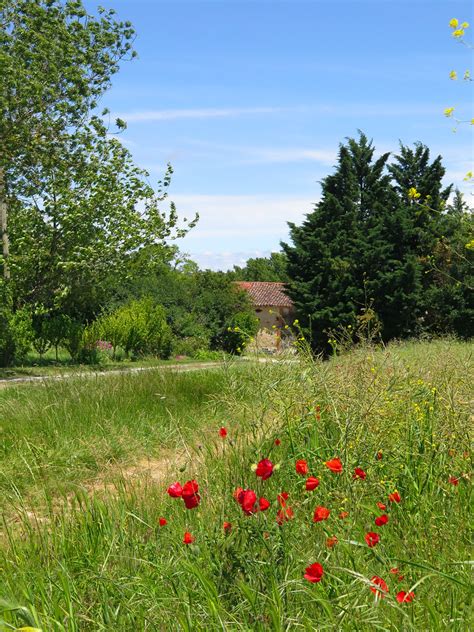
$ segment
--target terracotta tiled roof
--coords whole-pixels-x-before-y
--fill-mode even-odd
[[[258,306],[265,306],[292,307],[293,304],[289,297],[284,293],[284,283],[278,282],[248,282],[240,281],[235,283],[242,289],[248,292],[254,304]]]

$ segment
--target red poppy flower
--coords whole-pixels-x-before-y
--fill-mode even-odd
[[[340,520],[341,519],[344,519],[348,517],[349,516],[349,512],[345,511],[341,511],[339,515]]]
[[[308,472],[308,468],[307,461],[303,459],[296,461],[296,472],[301,475],[305,476]]]
[[[287,492],[281,492],[277,497],[278,503],[283,507],[287,506],[286,505],[286,500],[288,499],[289,495]]]
[[[281,441],[278,437],[274,442],[275,446],[279,446],[281,445]]]
[[[159,524],[161,527],[166,525],[167,524],[167,520],[165,518],[161,517],[159,519]]]
[[[376,526],[382,526],[388,523],[389,519],[387,515],[385,514],[383,514],[375,519],[375,522]]]
[[[379,588],[373,587],[375,586],[370,586],[370,590],[376,595],[376,599],[379,598],[384,598],[385,594],[388,593],[389,589],[385,581],[381,578],[377,576],[373,576],[371,580],[372,584],[374,584]]]
[[[408,603],[412,602],[415,596],[414,592],[410,592],[401,591],[396,594],[396,600],[400,603]]]
[[[370,548],[374,547],[380,540],[380,535],[375,532],[368,532],[365,536],[365,540],[367,544]]]
[[[322,506],[317,506],[314,512],[313,521],[314,522],[319,522],[328,519],[330,512],[327,508]]]
[[[272,462],[268,459],[262,459],[258,464],[255,472],[257,476],[264,480],[268,479],[273,473],[274,466]]]
[[[224,521],[223,526],[224,532],[230,532],[232,528],[232,523]]]
[[[189,544],[193,543],[195,540],[195,538],[189,532],[185,532],[183,540],[183,543],[188,545]]]
[[[339,458],[335,458],[333,459],[325,462],[325,465],[333,472],[338,473],[342,472],[343,468],[342,464]]]
[[[390,502],[394,502],[399,503],[401,502],[401,498],[399,493],[397,492],[399,491],[394,491],[394,492],[390,494],[388,498]]]
[[[331,536],[333,537],[328,537],[326,540],[326,546],[329,548],[333,548],[338,542],[338,538],[335,536]]]
[[[287,507],[278,510],[276,518],[277,523],[281,526],[283,523],[293,518],[294,517],[294,513],[291,507]]]
[[[449,480],[449,483],[455,486],[457,486],[459,483],[459,478],[452,476],[450,476],[448,480]]]
[[[181,497],[183,489],[180,483],[176,482],[169,486],[169,487],[167,491],[170,497],[176,498],[177,497]]]
[[[270,502],[265,498],[263,497],[259,499],[259,507],[260,511],[266,511],[270,506]]]
[[[353,478],[354,479],[360,478],[360,479],[364,480],[366,477],[366,472],[362,469],[358,467],[356,467],[354,471]]]
[[[233,496],[236,501],[240,503],[239,498],[242,492],[244,491],[243,488],[239,487],[234,491]]]
[[[305,569],[304,578],[308,581],[312,583],[316,583],[321,581],[324,571],[322,565],[318,563],[313,563]]]
[[[225,438],[227,436],[228,432],[226,428],[225,427],[221,427],[219,430],[219,433],[220,437]]]
[[[320,482],[318,478],[314,477],[307,477],[305,486],[307,491],[312,491],[318,487]]]
[[[200,496],[198,492],[199,487],[197,481],[193,480],[186,482],[182,489],[182,497],[184,502],[187,509],[191,509],[197,507],[200,502]]]
[[[254,513],[256,509],[255,506],[257,499],[256,493],[252,490],[241,490],[237,499],[243,510],[247,515]]]
[[[379,509],[383,511],[387,510],[386,509],[386,505],[385,504],[381,502],[377,502],[376,504]]]

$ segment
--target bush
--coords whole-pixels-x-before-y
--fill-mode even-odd
[[[30,312],[24,308],[13,312],[5,307],[0,313],[0,366],[8,366],[15,363],[20,363],[24,361],[30,349],[34,334],[32,326],[32,321]]]
[[[193,359],[201,361],[220,361],[223,359],[224,355],[222,351],[213,350],[205,349],[199,349],[192,355]]]
[[[196,354],[200,352],[207,352],[209,349],[209,339],[204,336],[189,336],[182,338],[175,338],[173,342],[173,353],[176,355],[182,355],[192,357],[196,357]]]
[[[224,351],[233,354],[238,355],[242,354],[246,346],[252,338],[258,332],[259,326],[259,319],[251,312],[238,312],[232,319],[228,327],[222,332],[221,339],[221,345]]]
[[[73,361],[77,361],[81,353],[83,342],[83,338],[84,326],[79,322],[67,317],[68,318],[65,336],[63,340],[63,345],[70,354]]]
[[[165,359],[170,357],[172,351],[173,341],[170,327],[167,323],[165,311],[161,305],[156,305],[150,297],[138,300],[134,300],[112,312],[101,317],[96,323],[96,329],[94,330],[95,342],[100,339],[110,342],[113,352],[112,357],[116,358],[116,351],[119,346],[123,348],[127,356],[135,357],[147,354],[155,355]]]

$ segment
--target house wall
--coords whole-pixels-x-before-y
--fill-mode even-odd
[[[292,320],[291,318],[292,310],[290,307],[260,306],[255,308],[255,312],[260,322],[260,329],[267,329],[271,330],[273,326],[279,327],[279,328],[287,324],[291,324]]]

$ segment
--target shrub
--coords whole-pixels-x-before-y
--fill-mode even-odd
[[[237,355],[241,355],[245,347],[253,336],[255,336],[259,328],[259,321],[252,312],[238,312],[232,319],[229,325],[221,335],[221,344],[224,351]]]
[[[172,337],[171,330],[166,321],[165,309],[160,305],[156,305],[151,298],[144,298],[139,300],[134,300],[103,316],[96,322],[95,337],[94,343],[101,338],[111,343],[114,357],[119,346],[123,348],[127,356],[135,357],[146,354],[152,354],[166,359],[171,355],[172,347]]]
[[[191,357],[196,357],[196,354],[200,352],[205,352],[209,350],[209,339],[204,336],[189,336],[182,338],[175,338],[173,342],[173,353],[176,355],[183,355]]]
[[[14,312],[9,310],[8,307],[0,310],[0,366],[8,366],[15,363],[22,363],[30,349],[34,334],[33,332],[31,316],[30,312],[24,308]]]
[[[83,339],[84,325],[68,317],[65,337],[63,340],[63,345],[70,354],[73,361],[78,360],[81,352]]]
[[[218,361],[222,360],[224,355],[222,351],[213,350],[205,349],[199,349],[192,355],[193,359],[203,361]]]

